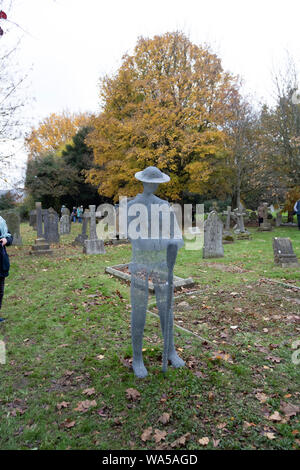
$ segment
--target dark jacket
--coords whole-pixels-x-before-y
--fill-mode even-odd
[[[6,277],[9,275],[9,271],[10,265],[9,257],[6,251],[6,246],[3,247],[1,243],[0,244],[0,277]],[[7,246],[11,245],[13,240],[13,238],[11,235],[6,237],[7,241]],[[0,233],[0,237],[1,239],[1,235]]]

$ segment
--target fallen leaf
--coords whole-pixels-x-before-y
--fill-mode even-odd
[[[103,360],[105,356],[100,354],[100,355],[97,356],[98,361],[99,360]]]
[[[186,439],[187,441],[190,436],[190,433],[187,433],[185,434],[174,441],[171,445],[172,448],[174,448],[182,446],[186,444]]]
[[[216,447],[219,445],[220,441],[220,439],[217,440],[213,439],[212,442],[213,442],[213,446]]]
[[[154,434],[154,438],[156,443],[158,443],[162,441],[163,439],[164,441],[167,434],[167,432],[165,431],[160,431],[159,429],[155,429]]]
[[[106,418],[108,414],[108,409],[105,405],[104,407],[98,410],[97,409],[97,414],[102,417]]]
[[[208,445],[209,441],[209,438],[208,437],[204,437],[198,440],[199,444],[204,446]]]
[[[223,351],[216,351],[218,352],[214,352],[211,359],[214,360],[223,360],[229,363],[233,363],[233,361],[230,355],[230,354],[222,352]]]
[[[71,421],[68,419],[64,421],[61,425],[61,427],[64,427],[69,429],[70,428],[74,427],[76,423],[75,421]]]
[[[300,407],[296,405],[290,404],[285,402],[281,402],[280,411],[282,411],[286,417],[289,417],[294,416],[298,413],[300,412]]]
[[[147,429],[143,431],[141,438],[142,441],[147,442],[145,441],[149,440],[153,430],[152,427],[151,427],[147,428]]]
[[[251,422],[252,423],[250,423],[246,421],[244,421],[243,426],[246,430],[247,428],[251,427],[256,426],[256,424]]]
[[[87,400],[79,402],[77,406],[74,410],[77,411],[84,412],[88,411],[89,408],[97,406],[97,402],[95,400],[89,401],[91,400]]]
[[[216,426],[217,428],[218,429],[224,429],[227,425],[227,423],[220,423]]]
[[[256,395],[255,395],[257,399],[258,399],[260,403],[265,403],[268,399],[269,398],[266,394],[262,393],[258,392],[260,393],[256,393]]]
[[[279,363],[281,362],[281,358],[269,355],[269,356],[266,357],[266,359],[271,361],[275,363]]]
[[[169,422],[170,418],[170,414],[166,412],[165,412],[160,416],[161,417],[157,420],[163,424],[167,424]]]
[[[128,388],[126,391],[126,397],[131,400],[134,401],[139,400],[141,396],[139,392],[137,390],[132,388]]]
[[[271,440],[276,439],[276,437],[274,433],[270,432],[267,432],[263,434],[267,437],[267,438]]]
[[[90,396],[94,394],[95,393],[95,389],[93,388],[88,388],[82,391],[84,392],[81,392],[85,395]]]
[[[275,411],[273,414],[268,417],[269,420],[274,421],[281,421],[282,419],[282,418],[279,413],[278,411]]]
[[[59,403],[56,405],[59,410],[63,408],[67,408],[70,403],[71,402],[62,401],[64,402]]]

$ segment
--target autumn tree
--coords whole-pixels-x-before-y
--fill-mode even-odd
[[[255,175],[257,181],[257,185],[262,187],[263,193],[268,200],[277,203],[284,202],[286,195],[291,194],[299,188],[300,178],[300,98],[297,99],[298,81],[297,73],[292,59],[288,59],[287,66],[282,70],[276,73],[274,77],[275,91],[275,106],[270,106],[264,105],[261,112],[259,127],[259,151],[260,157],[256,168]],[[290,210],[290,219],[293,214]]]
[[[92,121],[94,129],[86,140],[93,150],[95,162],[100,168],[93,168],[88,173],[88,181],[99,187],[99,193],[117,200],[119,195],[135,196],[141,184],[134,180],[134,173],[150,165],[154,165],[171,175],[171,182],[167,185],[161,185],[158,193],[172,200],[181,200],[185,190],[195,193],[199,193],[213,189],[217,194],[225,194],[229,189],[228,176],[224,170],[224,160],[230,151],[226,144],[228,138],[224,128],[225,121],[231,116],[231,102],[238,92],[237,80],[223,70],[220,59],[207,48],[195,45],[182,33],[177,32],[156,36],[152,39],[139,38],[133,55],[125,55],[121,66],[115,77],[105,77],[101,83],[101,97],[104,111]]]
[[[36,128],[32,128],[30,135],[24,140],[28,151],[28,160],[53,152],[59,155],[64,148],[66,144],[71,142],[72,138],[78,131],[82,127],[89,125],[91,117],[88,113],[83,113],[77,114],[73,113],[69,113],[65,111],[61,114],[52,113],[50,116],[42,120]]]
[[[252,177],[258,157],[258,141],[257,137],[258,117],[249,101],[237,94],[232,101],[232,115],[227,121],[224,127],[229,138],[227,145],[230,149],[228,158],[226,160],[227,173],[230,174],[232,206],[239,207],[240,203],[246,201],[255,204],[258,195]]]

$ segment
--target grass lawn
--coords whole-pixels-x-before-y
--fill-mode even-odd
[[[283,269],[273,265],[272,236],[291,237],[296,254],[300,260],[300,233],[294,228],[279,228],[271,232],[258,232],[252,228],[252,240],[242,240],[225,246],[225,258],[203,261],[200,252],[180,250],[174,273],[182,277],[192,276],[196,283],[194,292],[177,295],[174,308],[175,322],[192,333],[175,327],[175,343],[187,366],[179,370],[169,368],[165,378],[161,372],[162,354],[162,340],[157,316],[148,314],[144,338],[144,358],[149,374],[145,380],[136,379],[131,371],[130,304],[128,285],[104,273],[105,266],[129,262],[130,246],[108,246],[106,255],[83,255],[81,247],[73,247],[71,243],[81,227],[75,224],[71,235],[61,237],[61,244],[53,246],[53,257],[34,257],[28,253],[36,234],[28,224],[22,224],[23,247],[10,247],[11,272],[7,281],[2,313],[8,320],[0,325],[0,339],[6,343],[7,364],[0,364],[0,449],[296,449],[300,449],[300,365],[292,361],[292,354],[300,348],[300,290],[282,285],[277,281],[300,287],[300,271],[296,269]],[[152,298],[151,312],[156,313],[156,308]]]

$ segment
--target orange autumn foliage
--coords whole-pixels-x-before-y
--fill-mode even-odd
[[[38,156],[51,152],[55,152],[59,153],[78,131],[82,127],[86,126],[90,123],[91,117],[88,113],[72,114],[64,111],[61,115],[53,113],[51,115],[40,122],[37,128],[32,128],[30,135],[25,140],[25,144],[28,150],[28,159],[30,160]]]
[[[230,152],[228,138],[223,128],[226,121],[231,115],[231,102],[238,93],[238,83],[236,78],[223,71],[220,59],[207,48],[192,44],[184,34],[177,32],[156,36],[152,39],[139,38],[133,55],[125,55],[121,66],[114,77],[104,77],[101,86],[101,98],[103,105],[103,112],[93,120],[92,125],[94,129],[87,138],[87,143],[93,148],[95,163],[99,166],[87,172],[87,180],[97,186],[100,194],[117,200],[120,195],[134,196],[142,186],[134,178],[134,173],[150,165],[154,165],[170,175],[172,182],[160,186],[158,194],[174,201],[181,199],[184,190],[200,193],[210,187],[221,193],[228,188],[228,176],[222,164]]]

